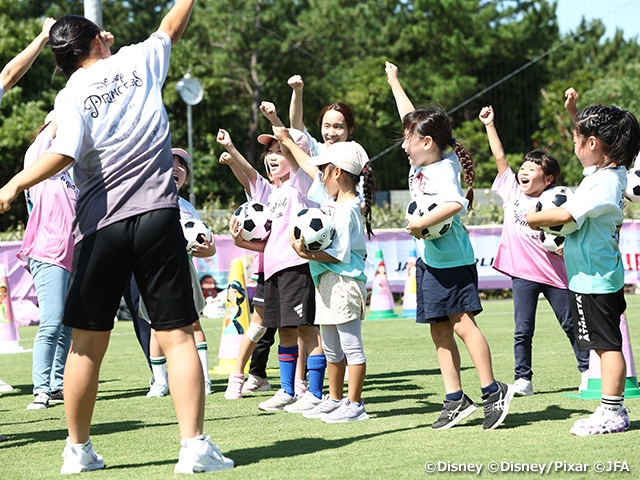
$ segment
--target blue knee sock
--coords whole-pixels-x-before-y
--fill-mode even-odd
[[[324,379],[327,362],[325,354],[319,354],[317,355],[311,355],[307,357],[307,365],[309,382],[308,389],[316,398],[322,398]]]
[[[298,346],[297,345],[290,347],[286,347],[278,346],[278,356],[280,371],[280,377],[281,387],[285,392],[291,396],[294,396],[294,386],[295,374],[298,356]]]

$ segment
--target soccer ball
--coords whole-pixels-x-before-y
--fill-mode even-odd
[[[310,251],[320,251],[326,249],[331,243],[333,237],[334,227],[331,217],[319,208],[307,208],[300,211],[294,219],[294,237],[299,240],[302,235],[305,248]]]
[[[628,183],[625,192],[625,196],[630,200],[635,203],[640,203],[640,170],[631,170],[627,172],[627,179]]]
[[[544,248],[553,253],[556,253],[556,249],[564,244],[565,238],[564,236],[558,236],[541,231],[539,235],[540,240]]]
[[[406,211],[408,215],[422,217],[426,213],[432,210],[441,203],[439,197],[436,195],[423,195],[419,196],[408,204]],[[423,229],[422,232],[424,239],[433,240],[442,236],[448,232],[452,224],[452,216],[444,221],[429,227]]]
[[[567,186],[556,186],[545,190],[540,196],[535,206],[536,212],[562,206],[574,192]],[[542,230],[547,233],[558,236],[565,236],[574,232],[577,230],[577,223],[573,220],[566,224],[549,227],[541,227]]]
[[[205,239],[211,242],[211,232],[208,226],[201,220],[193,218],[190,218],[185,220],[181,220],[181,224],[184,236],[187,241],[187,250],[190,254],[195,243],[204,243]]]
[[[270,235],[271,231],[272,221],[270,217],[269,207],[262,203],[255,201],[249,201],[240,206],[234,214],[238,219],[239,224],[242,228],[240,235],[245,240],[259,242],[264,241]]]

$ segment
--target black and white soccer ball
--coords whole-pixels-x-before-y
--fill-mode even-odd
[[[541,242],[544,248],[553,253],[556,253],[557,248],[563,245],[565,241],[565,236],[560,236],[554,235],[543,231],[539,231],[539,237]]]
[[[238,219],[239,225],[242,227],[241,236],[244,240],[259,242],[266,240],[271,232],[272,221],[270,215],[269,207],[262,203],[255,201],[248,201],[239,207],[234,214]]]
[[[538,198],[535,208],[536,212],[562,206],[574,193],[571,188],[564,186],[555,186],[544,191]],[[573,220],[566,224],[550,227],[541,227],[541,229],[547,233],[558,236],[565,236],[574,232],[577,230],[577,223]]]
[[[422,195],[417,197],[408,204],[406,211],[408,215],[421,217],[438,206],[441,202],[440,198],[436,195]],[[429,240],[433,240],[442,236],[450,230],[453,217],[450,217],[444,221],[426,228],[422,230],[423,238]]]
[[[208,226],[201,220],[193,218],[190,218],[185,220],[181,220],[181,224],[184,236],[187,242],[187,251],[191,253],[195,243],[203,244],[205,240],[211,241],[212,235]]]
[[[294,219],[294,237],[297,239],[303,238],[303,243],[306,249],[310,251],[320,251],[325,249],[331,244],[334,230],[334,225],[331,217],[319,208],[307,208],[300,211]]]
[[[627,187],[625,191],[625,196],[630,200],[635,203],[640,203],[640,170],[635,169],[627,172]]]

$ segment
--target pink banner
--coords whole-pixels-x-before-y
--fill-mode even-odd
[[[391,289],[395,292],[403,292],[406,277],[409,253],[414,246],[414,239],[402,230],[377,230],[375,236],[366,242],[368,255],[365,272],[369,280],[369,288],[374,272],[375,253],[378,248],[382,250]],[[24,269],[16,258],[21,242],[1,242],[0,247],[0,263],[6,264],[16,325],[27,325],[38,321],[36,294],[30,274]],[[492,266],[502,230],[502,226],[469,226],[470,237],[476,256],[480,289],[511,288],[511,280],[493,269]],[[234,258],[243,258],[248,290],[251,292],[253,286],[251,281],[253,253],[236,247],[229,235],[215,235],[217,254],[209,259],[199,259],[194,262],[200,275],[212,274],[220,287],[226,286],[227,276],[231,262]],[[621,231],[620,248],[625,269],[625,283],[630,284],[640,284],[640,221],[626,221]]]

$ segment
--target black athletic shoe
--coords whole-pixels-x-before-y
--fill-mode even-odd
[[[57,390],[59,391],[52,392],[50,395],[50,402],[51,404],[55,404],[64,403],[64,395],[62,390]]]
[[[439,419],[430,426],[434,429],[447,429],[452,427],[473,413],[478,407],[465,393],[460,401],[445,401]]]
[[[497,381],[498,387],[497,391],[489,395],[483,397],[484,417],[483,428],[486,430],[490,430],[499,426],[504,420],[508,413],[510,403],[514,395],[514,390],[513,385],[508,385],[501,382]]]

